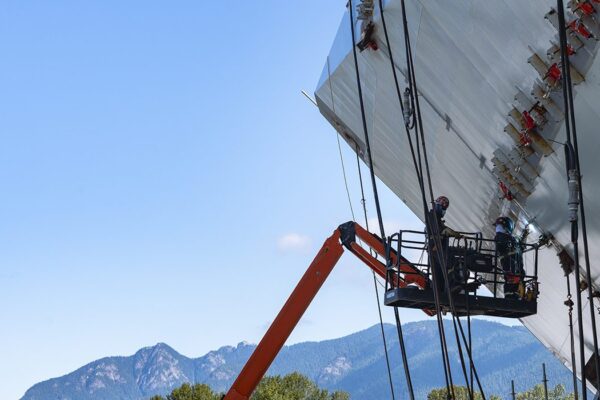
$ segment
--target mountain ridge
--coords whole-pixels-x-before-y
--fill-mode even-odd
[[[105,357],[87,364],[70,373],[35,384],[24,395],[21,400],[46,400],[50,399],[71,400],[138,400],[147,399],[155,394],[165,394],[185,382],[209,384],[215,391],[227,390],[256,346],[247,342],[240,342],[236,346],[226,345],[196,358],[186,357],[165,343],[160,342],[155,345],[141,348],[132,355]],[[349,391],[352,399],[363,400],[389,398],[389,386],[379,324],[365,329],[340,338],[299,343],[284,347],[268,371],[268,375],[281,375],[296,371],[303,373],[326,389]],[[571,374],[560,362],[523,327],[512,327],[484,320],[474,320],[472,325],[475,362],[484,387],[490,393],[505,395],[511,379],[515,379],[517,390],[529,388],[541,380],[541,363],[545,362],[550,382],[569,385]],[[424,398],[431,388],[444,386],[444,381],[436,321],[419,321],[403,325],[404,334],[416,398]],[[395,325],[386,324],[384,328],[388,344],[395,391],[402,394],[406,390]],[[455,382],[460,384],[462,377],[455,340],[451,334],[451,321],[445,321],[449,351]],[[532,370],[526,377],[521,371]]]

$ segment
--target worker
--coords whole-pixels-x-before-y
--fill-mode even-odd
[[[438,230],[442,236],[446,238],[451,237],[460,238],[461,234],[446,226],[445,221],[442,219],[445,215],[450,203],[448,198],[445,196],[439,196],[435,201],[433,210],[430,210],[430,212],[435,218],[437,225]]]
[[[429,237],[430,249],[431,253],[429,255],[433,269],[432,273],[442,285],[438,285],[440,292],[444,292],[446,288],[442,266],[445,263],[449,273],[450,287],[454,286],[455,280],[453,277],[454,265],[451,261],[451,257],[449,253],[449,237],[461,238],[461,234],[448,227],[447,227],[443,218],[450,204],[449,199],[445,196],[440,196],[434,201],[433,209],[429,212],[431,228],[433,232],[439,232],[439,242],[432,236]],[[436,242],[441,243],[441,249],[438,249]],[[433,275],[430,277],[433,279]]]
[[[494,223],[496,233],[495,238],[497,255],[504,274],[504,296],[508,299],[519,299],[519,286],[523,272],[522,265],[522,253],[520,244],[513,235],[514,224],[512,220],[508,217],[501,216],[496,219]]]

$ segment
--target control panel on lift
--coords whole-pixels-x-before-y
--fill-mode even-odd
[[[481,233],[461,233],[459,237],[438,236],[436,241],[424,232],[404,230],[390,237],[389,245],[394,247],[394,252],[406,259],[422,274],[428,277],[430,282],[425,288],[409,285],[404,287],[391,280],[396,279],[407,279],[407,273],[401,274],[394,273],[395,265],[388,268],[391,272],[386,280],[385,305],[392,306],[435,310],[436,303],[433,279],[435,275],[438,288],[438,300],[442,311],[451,312],[451,299],[457,315],[486,315],[513,318],[520,318],[535,314],[537,310],[538,284],[538,245],[521,243],[516,240],[488,239],[482,237]]]

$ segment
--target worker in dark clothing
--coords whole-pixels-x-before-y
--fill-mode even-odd
[[[454,237],[458,238],[462,236],[459,233],[450,228],[446,226],[445,221],[441,218],[443,218],[449,206],[449,199],[445,196],[439,196],[435,201],[433,210],[430,210],[430,213],[433,217],[437,223],[437,227],[440,234],[446,238],[450,237]]]
[[[504,273],[504,296],[508,299],[519,299],[519,285],[521,281],[523,271],[522,266],[522,255],[521,246],[513,236],[514,222],[508,217],[498,217],[494,223],[496,235],[495,233],[496,250],[499,262]]]
[[[440,196],[435,200],[433,209],[429,213],[430,223],[432,232],[439,233],[439,242],[434,235],[429,235],[430,254],[429,255],[433,270],[431,274],[435,274],[437,281],[441,283],[439,287],[440,292],[444,292],[446,288],[442,267],[445,263],[449,271],[454,269],[449,261],[449,237],[454,237],[458,238],[462,235],[452,229],[446,226],[445,221],[442,219],[449,206],[449,199],[445,196]],[[452,287],[452,280],[449,274],[450,286]],[[441,244],[441,248],[438,248],[437,244]]]

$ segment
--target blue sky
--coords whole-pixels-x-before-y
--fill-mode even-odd
[[[129,355],[141,347],[164,341],[185,355],[196,357],[223,345],[258,341],[320,246],[337,225],[350,219],[334,131],[299,91],[313,92],[344,10],[345,1],[262,2],[34,1],[5,2],[0,10],[0,138],[0,182],[3,198],[0,214],[0,353],[1,399],[16,399],[35,382],[67,373],[94,359],[110,355]],[[371,273],[349,256],[344,257],[292,336],[290,342],[338,337],[378,322]],[[395,197],[382,188],[384,212],[388,225],[418,228],[422,225]],[[354,155],[343,145],[355,209],[360,208]],[[418,311],[402,312],[405,321],[423,318]],[[374,218],[374,208],[369,198],[369,210]],[[385,309],[388,322],[394,317]]]

